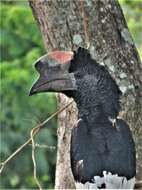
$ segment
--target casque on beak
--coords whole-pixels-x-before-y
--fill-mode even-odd
[[[39,72],[40,76],[39,78],[32,87],[30,91],[30,95],[36,94],[42,92],[62,92],[70,90],[76,90],[76,83],[74,75],[74,73],[69,73],[69,71],[70,63],[73,58],[74,53],[71,51],[56,51],[52,52],[43,56],[36,61],[35,67],[38,72]]]

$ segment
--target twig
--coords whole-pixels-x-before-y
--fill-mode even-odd
[[[73,103],[73,100],[66,105],[58,110],[54,113],[48,118],[44,121],[32,129],[34,129],[33,137],[38,133],[40,129],[44,127],[45,124],[57,115],[63,111],[69,106]],[[31,137],[23,144],[13,153],[4,161],[0,163],[0,174],[1,174],[4,168],[9,161],[16,155],[25,147],[30,143],[31,143],[32,140]]]
[[[56,146],[52,146],[48,145],[35,143],[35,148],[46,149],[52,150],[52,151],[56,149]],[[32,146],[32,144],[29,144],[29,146]]]
[[[38,182],[37,174],[36,170],[37,172],[36,167],[35,153],[35,147],[34,136],[33,138],[34,134],[34,133],[36,129],[34,127],[31,131],[30,136],[31,136],[32,146],[32,158],[34,169],[34,179],[36,183],[40,190],[42,190],[42,188],[39,181]]]

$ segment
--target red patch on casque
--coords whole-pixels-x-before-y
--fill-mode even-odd
[[[71,51],[56,51],[49,53],[48,56],[56,61],[61,64],[71,61],[71,60],[73,57],[74,53]]]

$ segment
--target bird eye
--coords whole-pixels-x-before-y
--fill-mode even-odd
[[[75,76],[78,78],[83,78],[83,73],[78,71],[78,72],[75,73]]]

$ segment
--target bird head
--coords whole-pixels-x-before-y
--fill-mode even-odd
[[[77,104],[79,109],[83,114],[88,112],[86,111],[92,109],[91,111],[88,111],[89,116],[91,112],[96,113],[100,116],[102,113],[101,109],[108,116],[106,117],[116,118],[120,110],[120,103],[119,101],[121,93],[118,86],[105,67],[100,65],[93,59],[92,59],[90,54],[87,49],[82,48],[78,48],[78,50],[73,52],[74,51],[55,51],[45,55],[37,60],[35,66],[36,70],[40,73],[38,80],[35,83],[31,89],[30,94],[31,95],[43,92],[61,92],[68,96],[73,98]],[[94,109],[100,110],[95,112]]]
[[[85,54],[82,52],[86,51],[85,49],[81,48],[79,48],[77,52],[69,51],[54,51],[50,53],[43,56],[37,60],[35,64],[35,68],[39,73],[40,74],[39,78],[35,83],[31,89],[30,91],[30,95],[31,95],[43,92],[60,92],[65,93],[65,94],[70,96],[68,92],[75,91],[77,91],[78,87],[77,86],[77,81],[83,79],[84,74],[86,73],[80,72],[84,69],[81,68],[84,68],[85,62],[86,52]],[[83,55],[85,55],[84,60],[83,59]],[[90,56],[90,53],[86,55]],[[83,60],[80,60],[80,56],[81,58]]]

